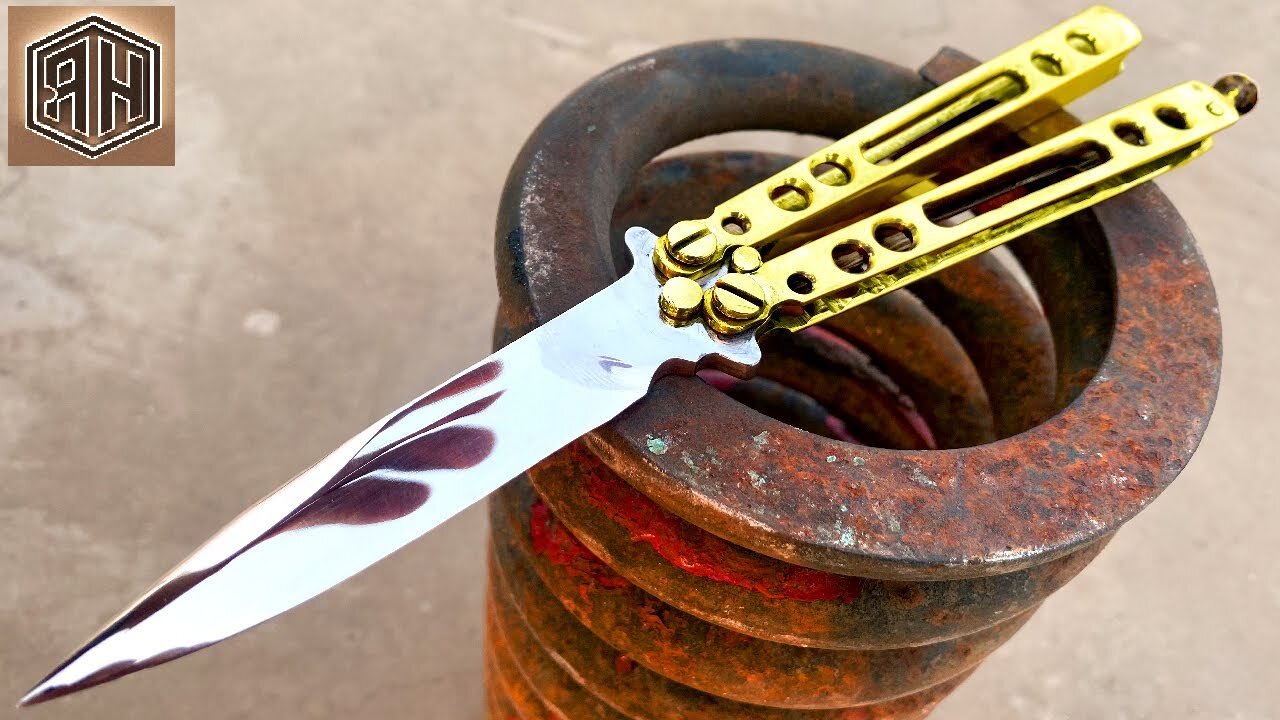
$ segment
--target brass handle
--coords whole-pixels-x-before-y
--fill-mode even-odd
[[[1120,193],[1184,163],[1209,149],[1213,134],[1233,124],[1256,103],[1257,86],[1244,75],[1227,75],[1212,86],[1194,81],[1178,85],[927,191],[944,155],[962,141],[995,124],[1012,131],[1022,129],[1118,73],[1123,57],[1141,40],[1137,28],[1118,12],[1096,6],[877,120],[720,205],[709,218],[676,222],[652,254],[656,271],[668,281],[660,307],[664,318],[678,325],[702,320],[715,333],[732,334],[752,329],[800,330]],[[900,202],[887,209],[871,212],[896,198]]]
[[[1104,7],[1093,7],[888,114],[716,207],[708,218],[677,222],[661,239],[652,259],[661,277],[701,277],[716,272],[728,248],[752,246],[767,254],[781,237],[823,227],[833,216],[848,214],[854,201],[864,207],[890,198],[936,173],[949,150],[986,128],[997,125],[1016,132],[1119,74],[1124,57],[1142,40],[1137,27],[1122,14]]]
[[[795,331],[809,326],[1004,243],[1023,234],[1116,195],[1183,164],[1211,148],[1213,134],[1234,124],[1240,116],[1233,98],[1204,83],[1192,81],[1165,90],[826,235],[763,263],[753,276],[764,294],[761,313],[746,321],[707,311],[707,323],[719,332],[736,332],[761,322],[775,309],[791,310],[774,315],[769,326]]]

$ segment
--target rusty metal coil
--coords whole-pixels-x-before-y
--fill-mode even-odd
[[[572,618],[558,602],[548,599],[522,602],[492,559],[488,601],[490,652],[500,657],[497,672],[510,684],[522,686],[517,696],[533,696],[542,703],[543,713],[527,715],[534,718],[557,713],[570,718],[633,718],[637,720],[712,720],[718,718],[758,718],[770,720],[856,720],[885,717],[900,718],[922,717],[967,676],[967,672],[897,698],[838,709],[794,709],[742,703],[693,689],[641,666],[631,657],[612,648]]]
[[[1034,610],[1020,612],[992,627],[959,638],[923,645],[864,651],[830,650],[763,640],[693,616],[646,592],[611,569],[566,529],[523,481],[502,492],[491,505],[495,563],[505,588],[531,625],[539,626],[538,637],[565,635],[557,629],[573,622],[636,663],[671,680],[715,696],[746,703],[801,709],[837,709],[889,700],[951,679],[970,669],[1018,630]],[[813,591],[814,585],[798,582],[802,589]]]
[[[1220,332],[1211,282],[1188,231],[1158,189],[1147,186],[1021,239],[1010,246],[1035,293],[992,256],[978,258],[800,335],[769,340],[758,380],[667,378],[633,409],[537,466],[491,501],[493,542],[486,660],[491,717],[921,718],[1033,612],[1038,603],[1085,567],[1113,533],[1169,484],[1194,451],[1212,408],[1220,365]],[[626,261],[615,241],[630,224],[660,232],[676,219],[702,216],[717,202],[793,161],[764,153],[715,153],[646,163],[665,148],[702,135],[756,127],[840,136],[974,65],[953,50],[940,53],[919,74],[847,51],[789,42],[737,41],[673,47],[626,63],[587,83],[555,109],[529,139],[509,177],[498,219],[497,263],[501,298],[494,340],[501,345],[563,311],[614,279]],[[1007,136],[956,155],[956,172],[1014,150],[1019,139]],[[1040,129],[1073,123],[1060,113]]]

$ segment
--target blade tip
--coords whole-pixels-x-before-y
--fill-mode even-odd
[[[74,654],[56,668],[19,699],[16,707],[21,708],[40,704],[96,686],[117,678],[132,671],[121,667],[128,663],[122,663],[100,668],[93,672],[78,677],[68,670],[80,663],[85,652],[91,646],[86,646]]]
[[[97,686],[118,678],[132,671],[118,672],[102,672],[78,679],[67,681],[59,681],[59,677],[64,677],[65,665],[38,683],[17,701],[16,707],[21,708],[36,705]]]
[[[24,708],[43,703],[74,691],[75,690],[69,688],[52,686],[46,681],[42,681],[21,697],[16,704],[16,708]]]

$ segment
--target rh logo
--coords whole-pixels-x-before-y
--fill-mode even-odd
[[[172,166],[175,161],[175,7],[160,5],[134,6],[8,5],[8,165],[16,166],[77,165],[113,165]]]
[[[160,80],[162,47],[157,43],[94,14],[28,45],[26,50],[27,102],[26,127],[88,158],[96,158],[162,127]]]

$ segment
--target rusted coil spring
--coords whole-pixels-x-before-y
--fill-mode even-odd
[[[487,671],[491,717],[540,717],[552,711],[571,718],[921,718],[1030,615],[1039,602],[1082,569],[1115,531],[1170,483],[1195,449],[1212,407],[1220,364],[1220,332],[1212,286],[1190,234],[1162,194],[1150,185],[1016,242],[1012,249],[1036,290],[1034,299],[998,261],[985,256],[825,325],[823,331],[770,341],[756,382],[667,378],[637,407],[532,470],[493,499]],[[741,41],[673,47],[623,64],[586,84],[555,109],[532,136],[511,170],[498,219],[499,345],[551,318],[617,277],[622,229],[636,223],[660,232],[676,219],[703,216],[715,203],[792,161],[763,153],[701,154],[640,167],[664,149],[701,135],[759,127],[840,136],[975,64],[952,50],[939,53],[920,74],[846,51],[798,43]],[[983,163],[1018,146],[1009,137],[969,150],[955,165]]]

